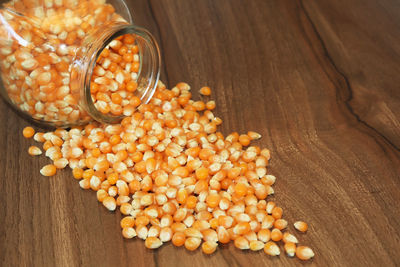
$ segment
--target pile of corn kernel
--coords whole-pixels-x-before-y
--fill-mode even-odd
[[[90,124],[84,127],[78,127],[68,130],[58,129],[53,132],[37,133],[30,126],[23,129],[23,135],[43,144],[44,154],[54,162],[42,168],[40,172],[45,176],[54,176],[57,170],[68,166],[72,169],[73,177],[78,180],[81,188],[97,191],[97,198],[108,210],[113,211],[118,208],[125,217],[121,220],[122,234],[127,240],[136,237],[145,240],[145,246],[150,249],[155,249],[170,241],[176,246],[182,246],[192,251],[200,247],[204,253],[210,254],[215,252],[219,244],[225,244],[233,241],[235,247],[245,250],[249,249],[255,251],[262,250],[270,256],[279,256],[282,249],[278,242],[283,242],[283,251],[290,257],[296,256],[302,260],[311,259],[314,255],[313,249],[306,246],[299,246],[297,237],[287,229],[288,223],[282,216],[284,211],[272,201],[266,201],[268,196],[274,193],[272,186],[275,182],[275,176],[266,173],[271,151],[250,144],[252,140],[260,139],[261,135],[254,132],[240,135],[235,132],[225,137],[216,129],[223,121],[211,112],[215,107],[215,101],[204,102],[191,100],[190,85],[181,83],[169,90],[160,82],[154,96],[149,104],[142,104],[129,116],[123,119],[120,124],[110,125]],[[308,227],[305,222],[299,221],[294,223],[294,227],[300,232],[306,232]],[[29,150],[30,155],[41,155],[42,149],[33,145]],[[199,90],[205,98],[211,94],[210,87],[204,87]]]

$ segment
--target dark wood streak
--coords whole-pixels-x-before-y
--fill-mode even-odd
[[[380,133],[398,149],[400,140],[398,129],[399,121],[396,115],[399,111],[395,101],[400,98],[398,87],[399,78],[397,74],[400,69],[398,48],[394,44],[400,40],[398,28],[399,18],[393,14],[398,14],[400,7],[397,3],[390,1],[380,1],[379,3],[354,1],[348,7],[343,9],[341,1],[324,3],[315,1],[303,2],[303,6],[308,12],[310,19],[315,22],[314,25],[324,41],[327,49],[334,60],[337,67],[347,78],[352,90],[348,100],[348,104],[361,120]],[[360,12],[352,12],[356,9]]]
[[[305,9],[302,0],[298,1],[302,11],[310,24],[313,30],[315,35],[319,41],[324,53],[325,58],[327,59],[336,73],[337,74],[335,79],[338,84],[337,88],[338,90],[338,101],[343,102],[350,113],[356,120],[370,130],[374,132],[379,136],[387,143],[391,146],[398,151],[400,151],[400,149],[393,143],[382,133],[376,128],[375,128],[360,118],[360,116],[355,112],[350,103],[353,98],[353,90],[350,84],[348,77],[339,69],[330,55],[324,43],[324,42],[309,15]],[[371,137],[375,139],[376,137],[374,134],[370,134]]]

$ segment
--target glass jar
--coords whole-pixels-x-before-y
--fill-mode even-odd
[[[0,9],[0,92],[11,105],[35,121],[57,127],[66,127],[85,124],[94,119],[103,123],[114,123],[131,114],[140,103],[147,103],[151,98],[157,86],[160,70],[160,56],[158,46],[154,38],[148,31],[133,24],[127,4],[122,0],[113,0],[106,2],[101,0],[14,0],[3,4]]]

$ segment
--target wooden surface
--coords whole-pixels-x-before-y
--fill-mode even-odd
[[[284,216],[290,223],[301,218],[310,224],[309,233],[298,235],[301,243],[310,245],[316,253],[315,260],[305,263],[283,256],[271,258],[262,253],[240,252],[231,245],[221,247],[213,256],[204,256],[201,251],[189,252],[169,244],[156,251],[148,251],[141,240],[123,240],[119,226],[120,214],[108,212],[97,200],[94,192],[81,190],[68,169],[54,177],[46,178],[41,176],[38,169],[48,161],[44,157],[32,159],[26,152],[31,141],[22,139],[21,130],[28,123],[21,119],[4,103],[0,103],[0,251],[0,266],[284,266],[303,265],[330,266],[400,266],[400,120],[400,4],[394,0],[331,0],[327,1],[265,0],[132,0],[136,22],[149,29],[159,41],[163,57],[163,79],[169,86],[184,80],[193,86],[195,98],[201,85],[210,85],[218,107],[216,113],[224,120],[222,132],[256,130],[264,135],[258,145],[270,148],[272,155],[270,172],[278,177],[273,199],[284,208]]]

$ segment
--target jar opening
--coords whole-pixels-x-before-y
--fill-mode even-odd
[[[133,25],[123,24],[107,27],[105,35],[96,47],[88,47],[94,52],[90,53],[90,60],[84,80],[84,93],[83,97],[87,111],[93,119],[103,123],[114,123],[118,122],[123,118],[132,114],[139,104],[149,102],[155,91],[159,79],[160,71],[160,56],[158,46],[153,36],[146,30]],[[129,94],[135,96],[128,105],[126,98],[123,103],[119,103],[119,94]],[[96,90],[105,91],[109,99],[103,94],[98,94]],[[118,69],[124,71],[112,72],[117,64]],[[105,100],[112,100],[108,104]],[[115,66],[110,71],[111,65]],[[96,41],[92,45],[96,45]]]

